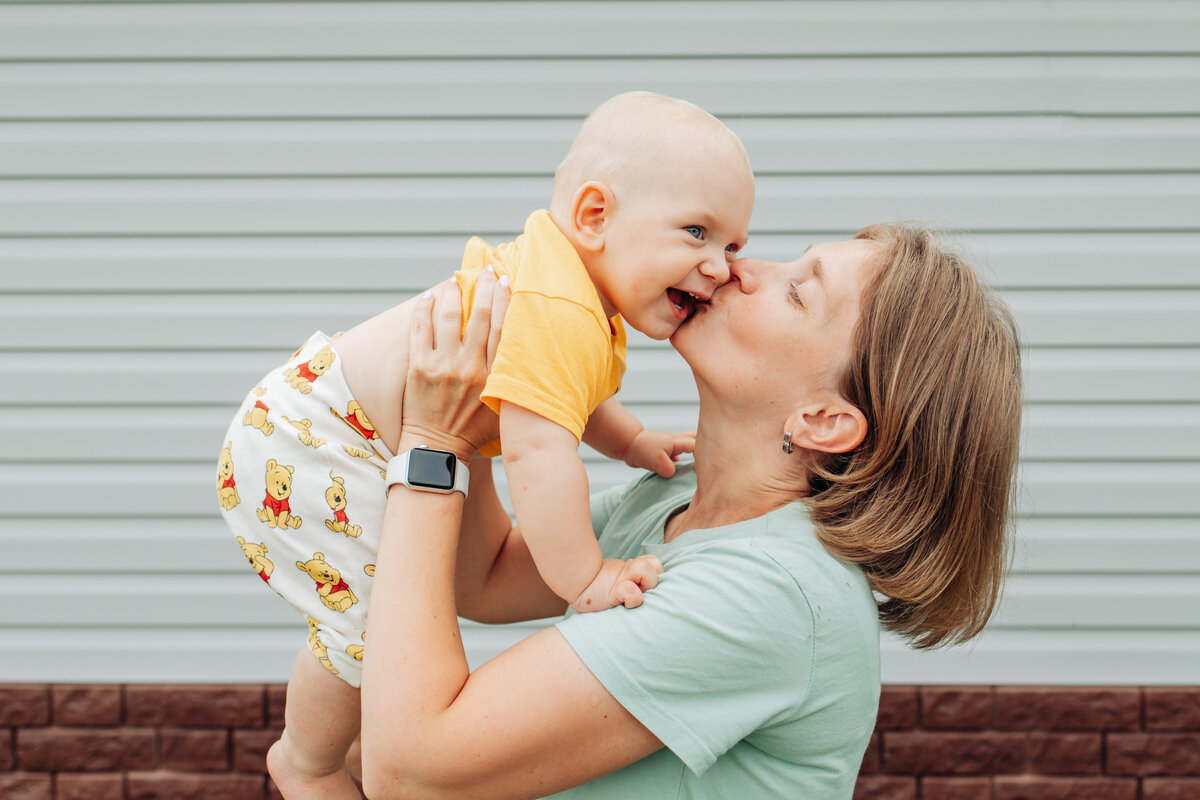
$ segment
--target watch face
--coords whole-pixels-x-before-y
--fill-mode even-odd
[[[437,451],[415,448],[409,451],[408,474],[408,482],[415,486],[450,491],[454,486],[456,459],[453,454],[442,451]]]

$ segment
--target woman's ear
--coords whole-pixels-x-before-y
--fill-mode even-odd
[[[612,213],[613,197],[612,191],[606,184],[596,181],[589,181],[581,186],[575,194],[571,210],[571,222],[573,238],[580,247],[592,252],[603,251],[607,224]]]
[[[868,426],[863,411],[841,398],[832,402],[798,411],[788,418],[786,430],[790,431],[795,445],[809,449],[829,453],[841,453],[850,451],[859,445],[866,437]]]

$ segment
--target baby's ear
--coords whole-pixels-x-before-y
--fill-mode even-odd
[[[612,213],[613,197],[612,191],[606,184],[596,181],[589,181],[581,186],[575,194],[572,206],[571,222],[574,238],[578,245],[590,251],[597,252],[603,249],[607,223]]]

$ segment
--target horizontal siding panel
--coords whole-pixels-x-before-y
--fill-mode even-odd
[[[154,405],[177,403],[201,405],[216,404],[233,411],[237,403],[267,371],[284,360],[312,331],[311,322],[295,322],[294,346],[276,351],[179,353],[128,353],[96,355],[73,353],[8,354],[0,362],[0,404],[27,406],[31,396],[53,405]],[[684,361],[667,347],[635,351],[630,357],[629,370],[620,397],[625,403],[684,403],[697,401],[694,383]]]
[[[550,187],[545,179],[332,178],[328,179],[133,180],[15,180],[0,182],[0,236],[56,235],[443,234],[520,230],[529,211],[547,203]],[[971,231],[1040,230],[1197,230],[1200,223],[1193,210],[1200,206],[1200,181],[1190,175],[1104,175],[1036,176],[990,175],[986,176],[865,176],[796,178],[770,177],[758,179],[752,232],[792,232],[801,221],[817,230],[853,230],[867,220],[922,219],[949,221]]]
[[[582,116],[612,94],[639,87],[693,100],[716,115],[751,115],[1100,114],[1193,114],[1200,110],[1200,63],[1190,57],[1146,56],[1142,57],[842,58],[777,59],[766,70],[760,59],[607,59],[600,70],[588,60],[423,61],[285,62],[161,62],[148,69],[141,63],[9,63],[0,65],[0,120],[98,119],[319,118],[540,117]]]
[[[26,407],[34,396],[45,406],[117,405],[154,406],[166,404],[217,405],[230,409],[268,369],[292,351],[191,352],[59,353],[7,353],[0,360],[0,405]],[[1200,403],[1200,349],[1124,349],[1120,350],[1030,349],[1025,354],[1028,399],[1032,402],[1065,403]],[[629,372],[620,396],[625,403],[689,403],[698,400],[687,364],[667,347],[632,351],[629,360]],[[312,332],[311,322],[297,321],[291,340],[299,344]]]
[[[0,50],[10,58],[130,59],[183,58],[541,57],[816,55],[935,53],[948,54],[1195,52],[1200,38],[1200,16],[1194,7],[1178,2],[1101,3],[1067,2],[880,3],[839,1],[798,3],[752,2],[694,4],[685,15],[674,2],[607,2],[599,4],[456,3],[450,13],[443,3],[277,3],[246,5],[127,5],[30,9],[20,6],[0,8]]]
[[[1033,516],[1094,516],[1143,514],[1149,517],[1186,515],[1200,516],[1200,461],[1170,463],[1136,462],[1112,464],[1095,462],[1036,462],[1023,464],[1020,469],[1019,507],[1022,513]]]
[[[307,627],[293,614],[284,625],[242,629],[219,629],[214,626],[122,628],[73,624],[46,630],[24,627],[0,626],[0,635],[15,652],[38,653],[38,659],[4,659],[0,664],[0,682],[219,683],[286,683],[298,650],[306,644]],[[548,623],[536,621],[514,625],[485,626],[464,622],[464,648],[472,669]],[[277,598],[275,605],[288,608]]]
[[[94,462],[215,463],[222,436],[235,415],[235,406],[199,407],[194,406],[73,408],[65,413],[62,409],[34,407],[0,408],[0,440],[5,444],[0,463],[90,463]],[[634,405],[629,406],[646,427],[664,430],[690,430],[696,427],[697,409],[691,405]],[[598,461],[604,458],[585,445],[581,451],[583,459]]]
[[[97,519],[82,526],[78,520],[49,517],[17,521],[0,519],[0,542],[11,564],[21,565],[22,574],[45,573],[102,576],[114,582],[139,579],[142,575],[204,574],[244,574],[250,569],[232,534],[216,513],[200,518]],[[53,553],[53,566],[47,563],[47,553]]]
[[[886,635],[881,645],[882,677],[885,683],[902,684],[999,685],[1194,685],[1196,663],[1200,663],[1200,632],[1189,630],[1155,630],[1138,627],[1092,631],[1068,628],[1035,630],[989,630],[967,645],[934,651],[915,651],[905,647],[895,636]]]
[[[234,415],[235,405],[242,393],[220,406],[171,405],[159,407],[126,406],[61,408],[28,406],[0,407],[0,441],[6,443],[0,461],[61,463],[112,462],[207,462],[215,458],[214,448]],[[1027,461],[1060,460],[1188,460],[1200,457],[1200,405],[1032,405],[1026,408],[1020,455]],[[696,427],[697,407],[684,404],[633,404],[631,408],[647,427],[665,430],[684,430]],[[599,459],[585,446],[585,457]]]
[[[294,291],[353,292],[368,286],[375,292],[412,293],[448,275],[461,257],[465,236],[413,236],[210,238],[0,238],[0,286],[10,292],[220,292],[231,293],[280,291],[278,276],[285,273]],[[1172,287],[1200,289],[1200,233],[1072,233],[1048,232],[1027,234],[971,233],[963,244],[990,283],[1009,288],[1133,288]],[[855,226],[838,231],[806,230],[804,218],[793,219],[793,234],[754,234],[746,252],[760,258],[791,261],[808,243],[849,237],[858,225],[875,220],[864,213],[855,218]],[[352,280],[331,286],[330,274],[354,275]]]
[[[89,519],[124,517],[202,516],[216,513],[215,468],[208,464],[102,464],[102,468],[84,470],[73,464],[34,464],[16,465],[0,464],[0,503],[13,518],[78,517]],[[1164,517],[1200,514],[1200,462],[1111,464],[1067,462],[1044,462],[1023,465],[1018,499],[1020,512],[1028,516],[1102,516],[1106,515]],[[592,492],[626,482],[638,474],[619,462],[597,461],[588,466]],[[251,466],[238,465],[234,473],[246,503],[261,495],[261,474]],[[497,471],[497,487],[506,492],[504,474]]]
[[[189,573],[245,573],[247,566],[230,533],[213,509],[213,513],[200,517],[184,518],[98,519],[83,525],[72,518],[0,519],[0,541],[10,565],[18,565],[23,572],[46,572],[46,552],[53,551],[55,574],[116,572],[123,575]],[[1015,574],[1048,576],[1077,574],[1110,575],[1200,574],[1200,535],[1192,518],[1109,517],[1097,518],[1022,518],[1018,523],[1013,569]]]
[[[1033,404],[1025,409],[1021,454],[1024,460],[1065,459],[1127,460],[1150,459],[1195,459],[1200,457],[1200,405],[1045,405]]]
[[[393,175],[397,176],[551,174],[578,130],[579,119],[529,120],[493,119],[456,121],[429,120],[11,123],[0,125],[0,176],[192,176]],[[747,145],[756,174],[862,174],[928,172],[943,173],[1200,170],[1200,118],[1080,118],[1050,117],[926,118],[730,118],[726,121]]]
[[[1195,629],[1197,610],[1200,606],[1200,573],[1182,575],[1159,574],[1138,576],[1092,575],[1020,575],[1009,578],[1004,589],[1004,598],[991,625],[995,629],[1026,629],[1063,628],[1080,629],[1122,627],[1126,628]]]
[[[293,331],[298,320],[329,333],[345,330],[405,298],[374,292],[352,293],[344,289],[333,294],[289,294],[285,302],[278,302],[269,294],[180,294],[4,296],[0,294],[0,341],[22,350],[120,350],[152,347],[163,350],[296,348],[300,342]],[[1012,292],[1007,297],[1014,309],[1023,340],[1034,346],[1200,346],[1200,290],[1131,290],[1115,292],[1064,291]],[[277,277],[285,288],[289,283],[286,274]],[[146,337],[150,330],[155,332],[151,343]],[[264,372],[273,364],[264,362]]]
[[[1200,531],[1194,518],[1110,517],[1100,518],[1028,518],[1020,521],[1017,553],[1012,566],[1017,573],[1051,576],[1058,574],[1086,573],[1097,574],[1135,574],[1187,573],[1200,576]]]

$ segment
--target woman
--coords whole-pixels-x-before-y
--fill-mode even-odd
[[[849,797],[875,718],[879,689],[879,621],[921,647],[969,639],[980,631],[996,603],[1005,559],[1021,400],[1018,344],[1011,316],[971,270],[922,229],[875,225],[848,241],[814,246],[790,264],[738,260],[729,280],[671,339],[693,371],[701,399],[694,465],[665,480],[652,475],[593,499],[593,523],[607,558],[644,557],[634,578],[653,587],[658,558],[665,569],[639,609],[570,616],[468,673],[454,612],[492,623],[562,614],[564,604],[543,585],[516,529],[482,525],[496,499],[487,468],[472,469],[471,499],[392,486],[377,567],[363,684],[363,781],[369,797],[538,797],[570,788],[570,797]],[[466,458],[495,431],[463,387],[482,371],[489,331],[479,322],[458,345],[456,302],[441,302],[433,319],[414,331],[412,376],[422,391],[407,392],[402,450],[424,444]]]

